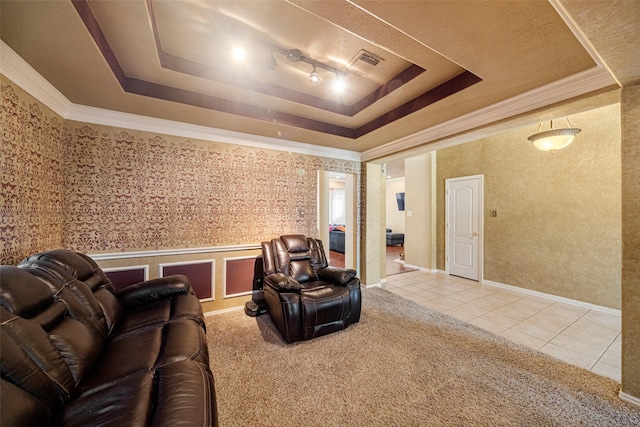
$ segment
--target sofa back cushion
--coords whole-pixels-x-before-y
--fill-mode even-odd
[[[88,374],[99,358],[107,338],[107,329],[104,317],[96,314],[100,307],[89,288],[81,282],[67,275],[62,271],[56,273],[53,268],[47,269],[26,264],[19,268],[12,266],[0,266],[1,369],[3,378],[40,400],[52,413],[60,405],[68,401],[79,384]]]
[[[2,378],[31,394],[44,403],[52,412],[59,405],[69,400],[72,392],[77,384],[71,369],[61,350],[52,340],[50,334],[61,332],[59,326],[68,319],[66,306],[62,301],[56,300],[47,285],[27,272],[12,266],[0,266],[0,335]]]
[[[114,286],[105,274],[91,258],[83,254],[68,250],[59,249],[36,254],[30,256],[20,263],[19,267],[34,270],[40,270],[47,271],[51,274],[61,276],[63,280],[76,280],[75,284],[70,284],[69,288],[92,310],[94,318],[105,322],[107,334],[109,334],[122,317],[122,307],[117,299]],[[82,283],[81,287],[78,282]]]

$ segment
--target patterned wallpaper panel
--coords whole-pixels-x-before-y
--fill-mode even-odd
[[[281,234],[294,233],[316,235],[316,213],[317,169],[359,174],[359,163],[225,144],[75,122],[67,122],[64,152],[64,246],[87,253],[248,244],[257,243]]]
[[[7,79],[2,77],[2,155],[0,164],[1,206],[0,230],[1,234],[2,264],[15,264],[31,253],[62,247],[87,253],[114,252],[252,244],[286,233],[316,234],[317,170],[336,171],[360,175],[360,163],[171,136],[64,120]]]
[[[63,214],[62,210],[63,194],[63,177],[62,156],[64,121],[58,116],[3,76],[1,80],[2,100],[0,166],[0,264],[16,264],[29,255],[36,252],[60,247],[62,243]]]

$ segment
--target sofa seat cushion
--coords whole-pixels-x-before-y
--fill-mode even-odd
[[[193,361],[180,361],[133,374],[84,392],[64,407],[60,417],[60,424],[67,426],[140,426],[151,425],[155,427],[164,426],[189,425],[190,420],[204,421],[203,425],[214,425],[215,415],[211,409],[216,407],[205,403],[215,401],[213,377],[205,364]]]
[[[81,393],[103,385],[117,382],[121,378],[151,370],[164,365],[178,361],[191,360],[206,364],[208,359],[208,352],[205,333],[198,324],[190,320],[182,319],[166,323],[158,327],[154,326],[124,335],[119,335],[107,343],[101,360],[97,363],[89,377],[79,388]],[[130,357],[133,353],[137,357]]]

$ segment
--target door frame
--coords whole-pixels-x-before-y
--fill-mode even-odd
[[[483,249],[484,239],[484,174],[465,176],[445,179],[445,267],[445,274],[450,275],[449,268],[449,261],[451,256],[450,252],[452,248],[449,241],[449,213],[451,208],[450,203],[450,183],[453,182],[472,179],[477,179],[479,191],[478,198],[478,222],[479,226],[478,237],[478,279],[479,283],[483,283],[484,277],[484,253]]]

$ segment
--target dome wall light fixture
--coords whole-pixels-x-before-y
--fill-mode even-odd
[[[310,80],[312,83],[316,83],[320,81],[320,78],[315,65],[313,65],[313,69],[309,76]]]
[[[554,128],[553,120],[549,121],[549,130],[543,130],[543,123],[540,124],[536,133],[526,138],[531,141],[535,148],[544,151],[549,151],[553,154],[557,150],[564,148],[571,144],[576,134],[582,131],[581,129],[572,127],[567,117],[565,117],[568,126],[564,128]]]

